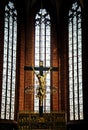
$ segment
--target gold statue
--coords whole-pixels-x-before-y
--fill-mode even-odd
[[[33,70],[37,78],[38,78],[39,86],[37,89],[38,90],[37,94],[37,98],[38,96],[41,102],[40,104],[42,105],[42,102],[45,95],[45,91],[46,81],[46,77],[49,72],[52,68],[51,66],[50,68],[47,72],[42,75],[41,76],[38,72],[37,74],[36,71],[35,72],[34,67],[32,67]]]

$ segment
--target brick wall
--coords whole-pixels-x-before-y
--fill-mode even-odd
[[[34,12],[30,12],[33,13],[30,17],[30,13],[29,16],[29,22],[30,23],[26,24],[25,29],[25,33],[23,29],[22,31],[23,26],[22,28],[21,26],[21,33],[19,37],[21,37],[20,42],[21,43],[20,46],[20,74],[21,72],[20,79],[20,83],[19,85],[20,89],[19,94],[20,92],[19,97],[19,110],[26,110],[33,111],[33,101],[34,103],[33,93],[29,94],[30,93],[24,93],[24,87],[33,85],[34,80],[33,77],[34,76],[32,71],[24,71],[23,69],[23,65],[29,66],[33,66],[34,64],[34,22],[32,18],[35,17],[33,16]],[[52,36],[51,45],[51,51],[52,53],[51,58],[52,56],[51,66],[58,67],[58,50],[57,45],[58,47],[57,43],[58,43],[57,41],[56,28],[54,24],[53,23],[51,38]],[[58,96],[59,88],[59,84],[58,86],[59,78],[59,71],[57,72],[52,72],[52,86],[56,86],[57,88],[57,93],[51,95],[52,99],[51,108],[52,111],[58,111],[59,109],[59,94]],[[26,34],[25,38],[25,42],[23,42],[24,34]],[[31,17],[32,15],[33,17]]]

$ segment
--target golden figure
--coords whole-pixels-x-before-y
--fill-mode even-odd
[[[40,103],[42,106],[42,102],[45,95],[45,91],[46,81],[46,77],[49,72],[52,68],[51,66],[50,68],[47,72],[42,75],[41,76],[38,72],[37,74],[36,71],[35,72],[34,67],[32,67],[33,70],[37,78],[38,78],[39,86],[37,89],[38,90],[37,95],[37,97],[39,97],[41,103]]]

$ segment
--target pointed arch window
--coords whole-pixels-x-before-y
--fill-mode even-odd
[[[14,120],[15,103],[15,92],[16,76],[16,58],[17,42],[17,12],[14,6],[14,3],[13,3],[9,1],[9,2],[5,7],[4,25],[4,45],[3,62],[3,68],[2,85],[2,92],[1,109],[1,119],[7,119]]]
[[[50,67],[50,63],[51,57],[50,58],[51,53],[50,46],[50,37],[51,29],[50,16],[48,12],[47,13],[46,9],[40,9],[38,13],[36,14],[35,21],[35,66],[39,66],[39,62],[40,60],[43,61],[43,65],[47,67]],[[46,78],[46,85],[47,83],[46,90],[46,97],[43,102],[44,110],[42,111],[50,112],[50,73],[49,73]],[[38,113],[39,107],[38,109],[39,105],[39,101],[36,97],[36,93],[33,95],[35,95],[34,98],[34,111],[37,111]],[[36,82],[37,78],[35,76],[35,86],[36,86]],[[36,87],[34,88],[36,89]]]
[[[73,2],[71,9],[69,11],[69,31],[68,29],[69,35],[69,107],[70,120],[79,120],[83,119],[83,91],[82,74],[82,34],[81,17],[81,8],[77,2],[75,2],[74,4]]]

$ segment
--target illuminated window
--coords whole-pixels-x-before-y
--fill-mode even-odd
[[[71,9],[69,11],[69,31],[68,29],[69,33],[69,101],[70,107],[69,105],[70,116],[70,120],[79,120],[83,119],[83,92],[82,75],[82,35],[81,18],[81,7],[79,6],[77,2],[75,2],[74,4],[73,2]]]
[[[47,13],[46,9],[40,9],[38,13],[36,14],[35,21],[35,66],[39,66],[39,61],[41,60],[43,61],[43,65],[47,67],[50,67],[50,62],[51,58],[50,56],[51,52],[50,47],[50,37],[51,29],[50,20],[50,16],[48,12]],[[50,112],[50,74],[48,74],[46,78],[46,97],[43,102],[44,110],[42,111]],[[39,109],[39,100],[40,99],[36,98],[36,94],[35,92],[34,99],[34,111],[37,111],[38,113]],[[35,76],[35,85],[36,87],[36,83],[37,79]]]
[[[14,110],[15,102],[15,91],[16,75],[16,57],[17,41],[17,13],[15,9],[14,4],[11,2],[9,2],[5,7],[4,25],[4,45],[3,62],[3,69],[2,86],[2,92],[1,109],[1,119],[9,119],[13,120],[14,118],[14,112],[15,108]]]

